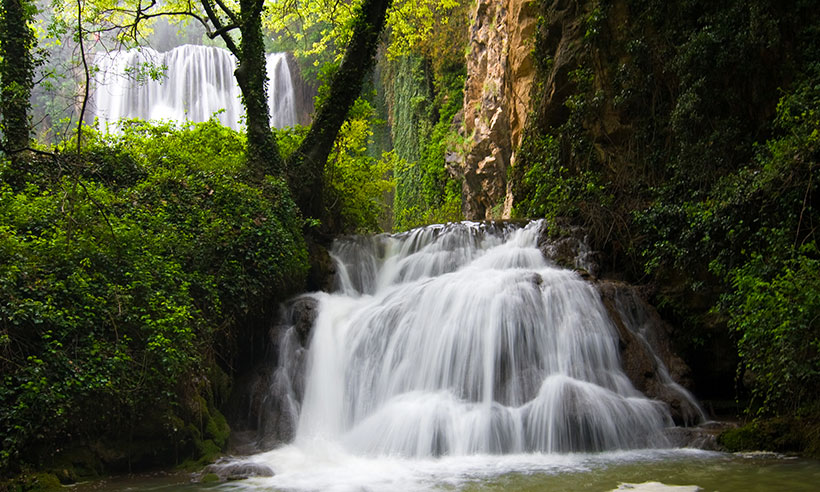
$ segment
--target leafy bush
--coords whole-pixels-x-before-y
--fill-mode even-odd
[[[92,136],[82,157],[64,154],[32,163],[30,183],[19,188],[0,184],[0,431],[0,468],[7,470],[26,462],[42,466],[68,442],[77,447],[97,442],[125,454],[129,462],[147,464],[196,454],[197,442],[207,439],[224,444],[224,437],[216,435],[219,401],[217,356],[229,358],[216,343],[230,338],[240,324],[265,311],[266,305],[302,284],[306,271],[306,252],[301,233],[302,221],[283,181],[269,177],[262,184],[250,184],[243,178],[241,136],[212,122],[178,128],[135,123],[118,136]],[[137,454],[135,442],[154,442]]]
[[[770,264],[771,259],[758,256],[732,272],[732,291],[724,297],[724,306],[730,314],[730,326],[739,333],[739,350],[746,372],[745,377],[758,399],[756,408],[762,412],[793,411],[816,398],[815,388],[820,387],[820,275],[820,256],[813,244],[809,249],[784,262],[779,267]]]
[[[740,354],[760,412],[791,411],[818,398],[812,390],[820,384],[820,272],[820,255],[816,232],[818,185],[820,174],[820,65],[815,65],[812,73],[794,92],[783,97],[779,103],[776,124],[779,136],[760,149],[757,169],[753,174],[743,173],[747,185],[725,190],[723,196],[750,209],[744,217],[748,224],[730,232],[737,243],[735,258],[717,256],[711,265],[714,272],[724,275],[731,287],[720,306],[729,315],[729,325],[738,332]],[[747,259],[739,263],[738,257]]]
[[[387,198],[395,186],[391,178],[396,159],[392,153],[384,153],[379,160],[369,155],[367,151],[373,132],[372,127],[375,111],[365,99],[359,98],[354,105],[340,131],[328,160],[325,172],[327,187],[327,207],[330,215],[337,224],[334,230],[355,233],[382,231],[389,220],[389,204]]]

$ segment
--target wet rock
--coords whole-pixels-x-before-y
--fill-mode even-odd
[[[627,376],[636,388],[650,398],[656,399],[667,404],[675,423],[679,425],[694,425],[706,420],[703,412],[694,398],[687,389],[691,384],[689,368],[683,360],[672,352],[669,337],[670,326],[662,320],[658,314],[639,294],[637,288],[620,282],[610,281],[600,281],[595,284],[601,294],[605,306],[617,330],[622,366]]]
[[[718,451],[723,449],[718,442],[717,437],[724,428],[726,428],[726,424],[710,423],[694,427],[675,427],[669,428],[664,432],[672,447],[681,447],[694,448],[712,451]]]
[[[307,281],[307,291],[330,291],[333,287],[333,278],[335,274],[335,266],[329,254],[327,247],[329,243],[329,238],[323,237],[316,233],[306,234],[306,240],[309,258],[309,267]]]
[[[309,296],[301,296],[292,300],[287,307],[287,322],[286,326],[292,326],[295,330],[302,347],[306,347],[311,329],[318,313],[317,309],[318,303],[316,298]]]
[[[559,225],[560,235],[551,233],[550,228],[544,226],[538,241],[538,248],[545,257],[559,266],[577,270],[585,279],[593,279],[598,276],[600,270],[598,252],[592,250],[588,243],[586,234],[582,228],[575,226]]]
[[[271,477],[275,475],[273,469],[266,465],[260,463],[231,461],[213,463],[208,466],[199,474],[195,478],[196,481],[203,483],[216,481],[214,477],[220,481],[226,481],[241,480],[253,477]]]
[[[270,331],[272,349],[265,359],[236,381],[234,392],[231,398],[232,406],[229,410],[229,417],[233,431],[229,448],[243,454],[267,450],[292,439],[295,433],[299,407],[304,391],[305,354],[313,323],[317,315],[318,300],[310,295],[304,295],[292,299],[283,305],[280,318]]]

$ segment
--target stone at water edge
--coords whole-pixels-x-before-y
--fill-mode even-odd
[[[622,483],[617,488],[612,490],[612,492],[630,491],[633,492],[697,492],[702,490],[701,488],[695,485],[685,485],[681,486],[677,485],[668,485],[658,482],[646,482],[638,484]]]
[[[202,482],[208,482],[217,481],[212,478],[216,476],[219,481],[226,481],[241,480],[253,477],[271,477],[275,475],[273,469],[266,465],[252,462],[235,462],[219,462],[209,465],[199,474],[195,477],[195,481]]]

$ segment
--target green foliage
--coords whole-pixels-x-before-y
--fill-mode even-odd
[[[355,10],[362,2],[356,1],[342,5],[328,0],[301,0],[296,2],[278,0],[265,2],[264,28],[276,34],[274,45],[292,50],[298,58],[309,60],[316,66],[329,62],[339,62],[352,33]],[[388,49],[391,58],[430,48],[430,39],[435,37],[437,31],[446,30],[450,24],[461,26],[460,20],[462,6],[454,0],[394,0],[388,14],[387,25],[391,33]]]
[[[86,151],[80,158],[60,154],[31,163],[25,186],[0,185],[0,405],[0,468],[7,471],[23,463],[42,465],[67,441],[77,445],[100,441],[124,453],[137,448],[131,442],[157,439],[142,459],[173,459],[174,450],[194,454],[195,443],[207,438],[218,446],[224,445],[224,429],[212,407],[220,402],[210,389],[217,374],[206,370],[214,364],[216,344],[232,338],[231,332],[249,318],[264,311],[266,304],[301,286],[306,272],[306,252],[301,234],[302,222],[283,181],[272,178],[251,186],[241,165],[245,138],[213,121],[181,128],[134,123],[118,136],[87,135]],[[213,395],[204,403],[197,403],[199,393]],[[220,356],[230,358],[229,345]]]
[[[372,107],[366,100],[359,98],[351,109],[347,120],[343,125],[337,138],[325,169],[325,177],[329,214],[339,225],[333,229],[353,233],[382,231],[389,218],[389,205],[387,198],[394,186],[390,176],[394,168],[396,160],[394,153],[385,153],[378,159],[370,156],[367,151],[373,133],[372,124],[375,113]]]
[[[740,354],[754,393],[759,399],[757,403],[759,411],[792,410],[816,397],[814,388],[820,387],[820,265],[817,249],[813,247],[778,266],[772,264],[776,258],[757,256],[742,266],[733,270],[731,275],[732,289],[724,298],[723,305],[730,315],[729,326],[738,332]]]
[[[368,152],[368,147],[372,143],[373,127],[379,124],[373,108],[367,100],[359,98],[354,104],[334,143],[324,170],[325,176],[324,216],[329,230],[347,233],[361,233],[382,231],[389,222],[390,207],[388,197],[394,186],[391,176],[396,160],[391,152],[375,157]],[[282,154],[287,158],[301,143],[309,128],[298,126],[274,131]],[[292,166],[288,171],[291,182],[299,183],[301,170]]]
[[[729,326],[738,332],[740,354],[760,412],[790,411],[818,397],[811,389],[820,384],[820,276],[820,257],[816,233],[818,182],[820,178],[820,68],[815,65],[811,74],[797,90],[781,99],[775,123],[780,135],[760,149],[754,174],[745,169],[740,178],[746,185],[736,182],[715,194],[723,201],[708,205],[711,213],[725,215],[726,202],[745,206],[745,212],[730,210],[742,218],[737,227],[729,230],[729,239],[734,242],[734,257],[713,254],[712,270],[726,279],[731,288],[723,298],[721,308],[729,314]]]
[[[420,56],[405,56],[391,63],[392,72],[387,75],[391,82],[388,97],[391,101],[392,133],[395,152],[399,160],[394,170],[396,189],[394,200],[394,230],[405,230],[429,223],[461,220],[461,183],[448,174],[445,165],[447,152],[456,146],[457,133],[453,126],[453,118],[463,105],[464,64],[441,65],[436,71],[434,66]]]
[[[591,171],[571,172],[560,164],[560,154],[559,141],[550,135],[539,137],[529,137],[522,146],[522,152],[525,157],[531,159],[531,166],[526,172],[520,186],[532,190],[528,196],[517,203],[514,212],[518,215],[547,218],[549,224],[557,223],[559,218],[570,218],[582,223],[589,229],[598,224],[583,220],[593,216],[606,217],[604,209],[611,205],[612,197],[607,194],[604,186],[598,183],[599,175]]]

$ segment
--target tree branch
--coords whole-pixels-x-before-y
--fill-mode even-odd
[[[235,13],[224,4],[222,0],[215,0],[216,3],[225,14],[230,19],[231,23],[235,25],[239,25],[240,23]]]
[[[201,4],[205,10],[208,17],[213,24],[215,29],[214,33],[222,38],[229,50],[239,59],[240,51],[233,39],[227,33],[238,27],[238,23],[234,22],[233,25],[224,26],[214,10],[210,0],[201,0]]]
[[[89,97],[90,73],[84,47],[82,23],[82,0],[77,0],[78,10],[78,35],[80,54],[84,71],[85,82],[84,93],[80,113],[78,120],[77,139],[77,154],[81,154],[82,136],[82,129],[83,121]]]

